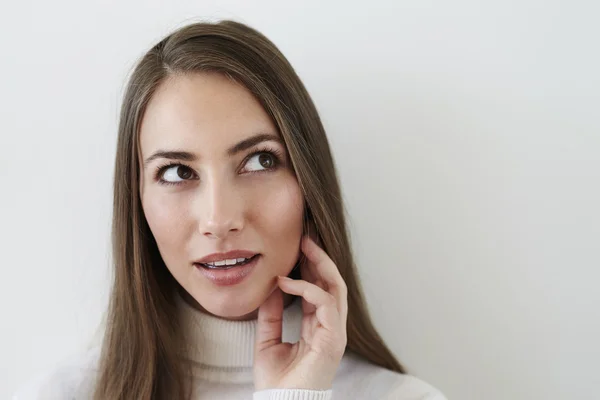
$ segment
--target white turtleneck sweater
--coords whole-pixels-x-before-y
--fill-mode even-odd
[[[331,390],[274,389],[254,391],[252,370],[256,320],[244,321],[229,321],[199,312],[180,299],[179,308],[189,347],[184,362],[191,362],[194,393],[192,400],[215,399],[248,400],[378,400],[446,400],[442,393],[430,385],[412,376],[399,374],[371,364],[354,354],[346,352],[336,374]],[[96,366],[100,352],[98,347],[81,356],[65,362],[59,367],[34,379],[14,395],[13,400],[76,400],[91,399],[97,370]],[[284,310],[283,341],[293,343],[299,339],[302,316],[301,302],[297,299]]]

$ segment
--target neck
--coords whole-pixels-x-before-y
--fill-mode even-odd
[[[193,306],[184,299],[184,293],[178,293],[175,298],[179,321],[179,327],[182,333],[182,354],[184,362],[191,367],[191,372],[194,376],[211,381],[222,381],[242,383],[251,383],[253,379],[254,350],[258,323],[258,319],[242,320],[229,320],[203,312]],[[282,342],[295,343],[300,339],[303,313],[301,299],[296,297],[290,305],[284,308],[282,318]]]

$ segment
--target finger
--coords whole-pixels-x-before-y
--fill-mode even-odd
[[[301,249],[308,259],[311,262],[315,265],[317,274],[322,277],[326,284],[330,286],[338,286],[342,284],[343,280],[335,264],[324,250],[319,246],[315,242],[310,236],[304,236],[301,245]]]
[[[308,236],[319,246],[321,246],[321,243],[316,225],[314,221],[314,219],[310,218],[307,224],[307,236]]]
[[[309,237],[304,237],[302,243],[302,250],[308,259],[309,263],[308,267],[313,269],[315,275],[319,275],[326,285],[326,290],[334,296],[338,302],[338,307],[343,316],[347,314],[347,288],[345,283],[339,272],[338,268],[324,250],[320,247]]]
[[[326,329],[333,332],[338,332],[340,328],[340,316],[337,306],[337,302],[334,296],[315,285],[303,280],[295,280],[281,276],[278,281],[280,289],[287,293],[300,296],[309,303],[315,306],[316,309],[315,314],[319,323]]]
[[[346,325],[348,310],[347,292],[346,285],[335,287],[330,287],[320,278],[315,278],[314,282],[309,280],[309,281],[329,293],[335,298],[337,308],[342,322],[344,338],[346,335]],[[308,260],[307,261],[304,267],[306,271],[311,271],[306,275],[314,276],[316,272],[311,272],[317,268],[314,263]],[[305,308],[311,311],[306,312],[314,312],[315,307],[309,303]]]
[[[327,291],[327,287],[323,281],[315,268],[311,266],[312,262],[308,258],[302,250],[302,239],[300,242],[300,252],[299,267],[301,274],[302,279],[314,284],[322,288]]]
[[[300,265],[301,278],[306,281],[315,285],[326,291],[328,289],[322,280],[314,272],[312,268],[310,268],[310,262],[303,253],[302,255],[302,261]],[[312,304],[304,300],[303,305],[303,309],[304,313],[313,313],[316,311],[316,307]]]
[[[255,347],[257,351],[260,351],[282,342],[283,301],[283,293],[277,286],[275,289],[263,304],[259,307],[256,334],[256,342]]]
[[[306,280],[322,288],[327,291],[328,289],[324,283],[320,278],[320,276],[315,269],[310,267],[310,262],[302,250],[302,239],[300,242],[300,248],[302,260],[300,268],[302,273],[301,272],[302,279]],[[319,234],[318,236],[316,225],[313,219],[309,218],[307,222],[306,231],[306,236],[308,236],[318,245],[320,245]]]

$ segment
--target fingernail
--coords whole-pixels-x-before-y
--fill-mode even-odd
[[[278,276],[278,278],[285,280],[292,280],[292,279],[286,276]]]

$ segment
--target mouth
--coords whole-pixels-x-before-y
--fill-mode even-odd
[[[243,257],[227,259],[222,260],[213,262],[204,263],[200,263],[196,262],[194,265],[204,268],[212,270],[226,270],[242,266],[250,263],[256,259],[261,254],[256,254],[248,258],[249,257]]]
[[[261,254],[256,254],[249,257],[234,258],[202,263],[198,262],[193,263],[197,271],[203,276],[215,285],[220,287],[237,285],[242,282],[245,278],[251,274],[255,267],[259,262]]]

